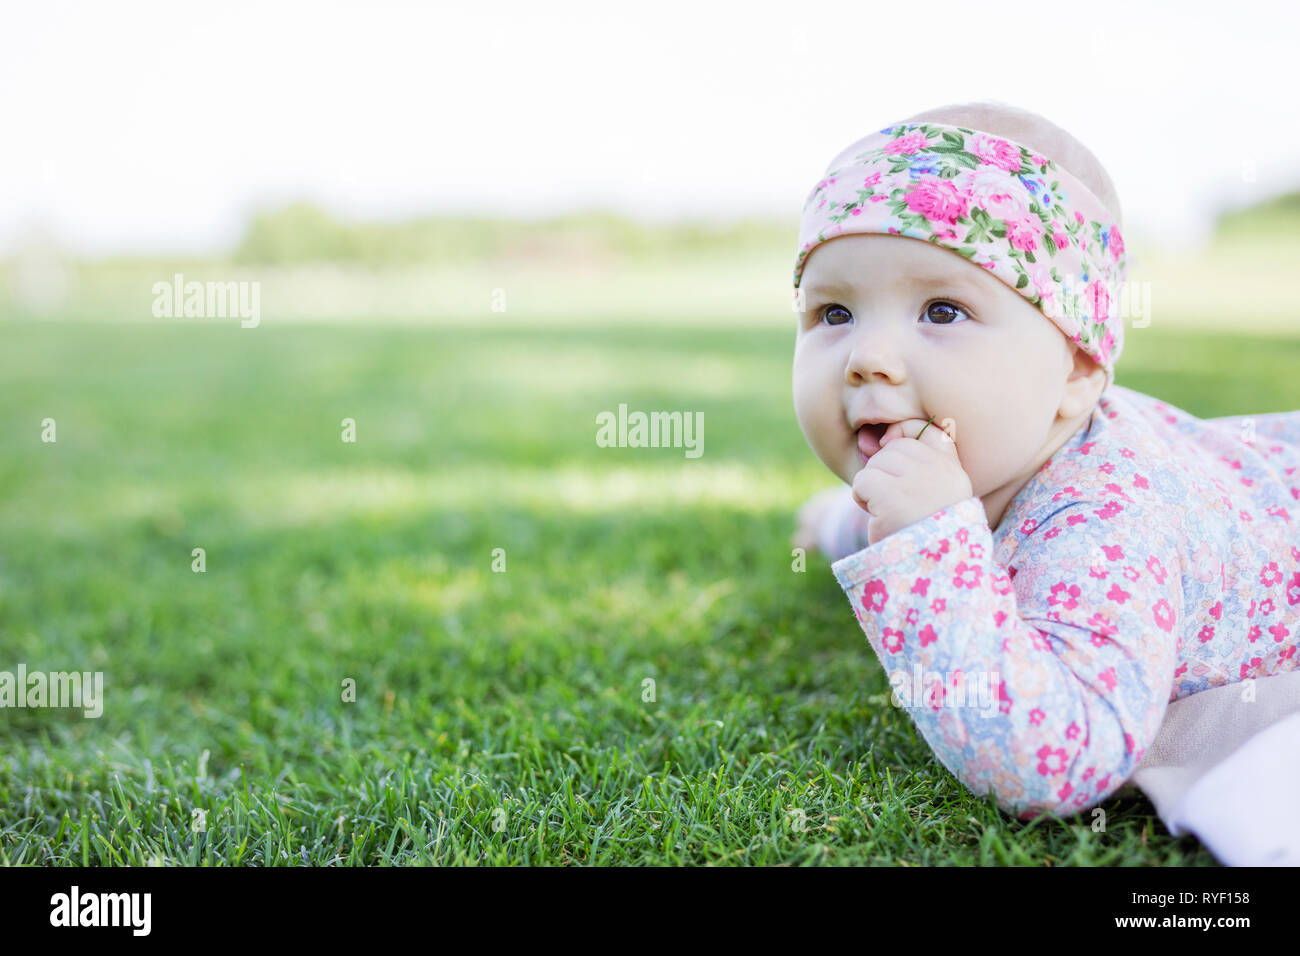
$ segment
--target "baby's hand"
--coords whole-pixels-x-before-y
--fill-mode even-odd
[[[973,495],[972,485],[958,458],[955,442],[937,424],[918,419],[910,419],[890,425],[881,439],[882,446],[853,478],[853,498],[869,514],[867,541],[871,544],[946,507],[959,503]]]

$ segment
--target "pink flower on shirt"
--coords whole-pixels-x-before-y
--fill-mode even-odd
[[[1124,509],[1117,501],[1111,500],[1105,503],[1101,509],[1094,509],[1094,513],[1100,518],[1104,520],[1110,518],[1119,513]]]
[[[953,585],[957,587],[975,588],[979,585],[981,576],[981,568],[974,565],[968,565],[964,562],[958,562],[953,579]]]
[[[1040,762],[1037,768],[1040,775],[1048,776],[1060,773],[1065,769],[1066,751],[1061,748],[1052,748],[1046,744],[1036,752]]]
[[[947,695],[947,691],[940,680],[936,680],[931,683],[926,692],[925,700],[933,710],[937,711],[941,709],[943,705],[943,701]]]
[[[1077,599],[1081,593],[1079,585],[1068,585],[1064,582],[1060,582],[1052,586],[1049,598],[1049,605],[1061,605],[1064,609],[1069,610],[1077,606]]]
[[[861,601],[864,608],[870,611],[878,612],[882,611],[888,599],[885,582],[878,579],[867,582],[864,589]]]
[[[940,541],[938,550],[931,550],[927,548],[922,548],[920,552],[922,555],[931,560],[937,561],[941,559],[943,554],[947,554],[950,549],[949,541],[945,538]]]
[[[1175,619],[1175,614],[1168,601],[1162,598],[1156,604],[1153,609],[1153,616],[1156,623],[1159,627],[1167,632],[1172,630]]]

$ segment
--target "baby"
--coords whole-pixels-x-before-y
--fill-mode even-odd
[[[793,361],[793,393],[798,424],[816,455],[851,488],[816,498],[803,510],[795,544],[822,547],[901,703],[941,761],[968,787],[1024,820],[1049,810],[1063,817],[1094,806],[1120,788],[1140,763],[1171,701],[1216,686],[1295,669],[1300,655],[1300,530],[1288,509],[1300,509],[1300,412],[1205,420],[1112,382],[1125,331],[1117,305],[1126,267],[1118,196],[1100,162],[1070,134],[1034,114],[995,104],[968,104],[927,111],[862,138],[838,155],[805,201],[794,278],[801,310]]]

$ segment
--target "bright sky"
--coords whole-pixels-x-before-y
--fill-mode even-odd
[[[76,251],[199,252],[233,243],[250,208],[305,197],[347,215],[396,217],[445,211],[532,215],[602,204],[644,217],[760,214],[790,217],[792,247],[802,199],[834,154],[861,135],[920,109],[957,100],[993,98],[1039,111],[1083,140],[1106,164],[1118,186],[1129,228],[1176,240],[1197,236],[1220,206],[1300,187],[1300,124],[1295,122],[1294,40],[1300,15],[1288,2],[1114,2],[997,6],[938,0],[929,3],[807,2],[783,5],[779,19],[756,3],[660,2],[634,9],[611,3],[221,3],[13,3],[0,33],[0,253],[39,226]]]

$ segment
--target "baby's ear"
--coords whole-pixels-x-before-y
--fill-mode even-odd
[[[1069,419],[1084,413],[1095,407],[1106,384],[1106,373],[1097,361],[1073,342],[1069,342],[1072,352],[1072,367],[1067,376],[1058,413],[1060,417]]]

